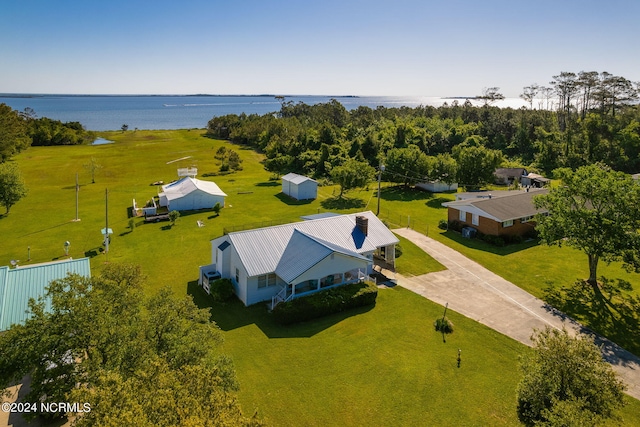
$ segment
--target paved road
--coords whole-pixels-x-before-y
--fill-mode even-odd
[[[456,251],[416,231],[405,228],[392,231],[410,240],[447,268],[447,270],[413,277],[396,276],[398,284],[442,305],[448,302],[449,308],[527,345],[531,345],[530,337],[534,329],[542,329],[546,326],[557,328],[565,327],[570,332],[592,333],[571,319],[538,299]],[[640,358],[632,354],[606,339],[594,335],[595,342],[602,347],[603,355],[627,385],[627,394],[640,400]]]

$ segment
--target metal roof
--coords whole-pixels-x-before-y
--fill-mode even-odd
[[[12,324],[22,324],[28,317],[27,311],[29,298],[33,298],[37,300],[39,296],[44,296],[47,287],[51,281],[65,278],[69,272],[87,277],[91,277],[89,257],[73,260],[68,260],[23,266],[12,269],[5,267],[0,267],[0,332],[9,329]],[[45,310],[51,309],[51,302],[45,301]]]
[[[333,244],[303,233],[298,230],[294,230],[293,234],[287,245],[277,266],[275,272],[279,277],[289,284],[312,267],[333,253],[341,253],[345,255],[367,261],[367,258],[355,252],[352,252]]]
[[[223,196],[227,196],[218,186],[215,182],[201,180],[190,177],[186,177],[162,187],[164,193],[168,200],[174,200],[185,196],[197,190],[205,192],[212,195]]]
[[[330,212],[324,212],[326,213],[321,213],[302,216],[300,218],[303,220],[311,220],[328,218],[341,215],[341,214]]]
[[[229,233],[228,237],[238,254],[249,276],[255,276],[274,272],[280,261],[296,229],[300,232],[346,251],[361,254],[373,251],[377,248],[398,243],[399,241],[391,231],[371,212],[366,212],[343,215],[245,231]],[[368,220],[368,236],[364,235],[360,229],[356,227],[356,216],[365,216]]]
[[[314,182],[318,182],[308,177],[294,173],[290,173],[283,176],[282,180],[288,181],[295,184],[299,184],[308,181]]]

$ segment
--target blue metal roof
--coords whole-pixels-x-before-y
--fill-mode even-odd
[[[65,278],[69,272],[87,277],[91,277],[89,257],[80,259],[60,261],[40,264],[29,265],[12,269],[5,267],[0,267],[0,332],[9,329],[12,324],[22,324],[28,317],[28,302],[30,298],[37,299],[45,294],[46,288],[51,281]],[[51,306],[50,301],[45,301],[45,309],[49,310]]]

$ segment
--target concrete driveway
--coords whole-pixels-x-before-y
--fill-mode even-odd
[[[567,316],[456,251],[416,231],[404,228],[392,230],[411,241],[447,268],[447,270],[413,277],[396,276],[398,284],[435,302],[444,305],[448,303],[450,309],[479,322],[501,333],[530,346],[532,344],[530,338],[535,329],[542,329],[547,326],[560,329],[564,326],[570,333],[587,333],[593,336],[597,344],[601,346],[603,355],[627,385],[627,394],[640,400],[640,358],[602,337],[596,335]]]

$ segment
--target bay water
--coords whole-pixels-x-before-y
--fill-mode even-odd
[[[101,131],[121,129],[123,125],[127,125],[129,130],[140,129],[154,130],[167,129],[187,129],[206,128],[208,122],[211,118],[228,114],[256,114],[260,115],[280,111],[281,100],[272,95],[239,95],[233,96],[217,95],[64,95],[12,94],[0,94],[0,101],[15,110],[22,111],[26,108],[33,109],[37,117],[45,117],[66,122],[79,122],[88,130]],[[413,108],[421,105],[442,106],[446,101],[449,105],[456,100],[461,104],[465,101],[465,97],[457,98],[424,97],[416,96],[395,97],[385,96],[310,96],[285,96],[284,101],[296,103],[301,102],[311,105],[328,102],[335,98],[349,111],[363,105],[374,109],[381,105],[388,108],[405,106]],[[524,101],[517,98],[508,98],[495,104],[496,106],[518,108],[524,105]],[[478,101],[474,101],[474,105],[480,105]]]

